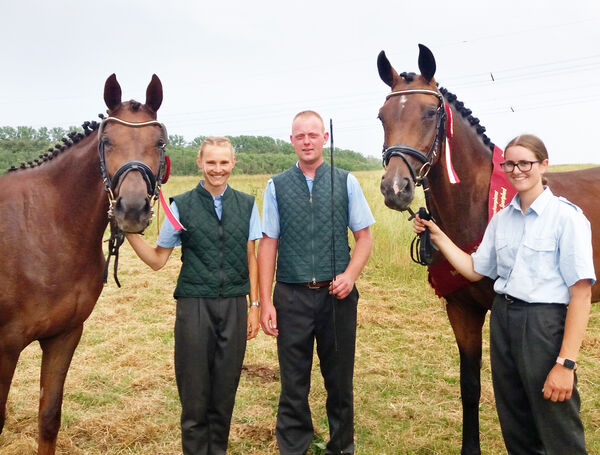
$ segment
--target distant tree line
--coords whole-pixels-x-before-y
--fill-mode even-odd
[[[289,168],[296,160],[294,149],[289,142],[265,136],[229,136],[236,151],[237,163],[234,172],[248,174],[274,174]],[[59,142],[71,131],[81,131],[80,127],[71,127],[67,129],[42,127],[38,129],[26,126],[12,127],[0,127],[0,172],[9,168],[13,165],[17,167],[34,159]],[[197,152],[205,136],[198,136],[188,143],[181,135],[170,135],[166,153],[170,156],[172,175],[194,175],[198,173],[196,162]],[[334,153],[335,166],[352,171],[378,169],[381,165],[379,159],[364,156],[354,151],[335,148]],[[327,149],[325,155],[329,154]]]

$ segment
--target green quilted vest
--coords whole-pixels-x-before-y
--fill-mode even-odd
[[[335,275],[342,273],[346,268],[350,259],[348,240],[348,218],[347,171],[334,168],[334,193],[333,227],[331,204],[331,166],[325,162],[316,171],[311,196],[304,174],[297,166],[273,177],[280,219],[280,233],[278,245],[277,281],[292,283],[329,280],[333,278],[332,267],[332,230],[334,234],[335,248]]]
[[[228,186],[223,195],[222,204],[223,211],[221,221],[216,215],[213,198],[210,193],[199,184],[195,189],[172,198],[176,202],[181,222],[186,229],[181,232],[182,251],[181,255],[182,265],[174,295],[176,297],[203,297],[207,298],[240,296],[249,294],[249,276],[247,258],[247,246],[249,231],[249,222],[254,202],[253,196],[235,190]]]

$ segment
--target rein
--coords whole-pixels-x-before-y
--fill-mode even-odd
[[[125,237],[124,232],[118,227],[114,217],[114,209],[116,202],[115,193],[120,183],[129,172],[136,171],[141,174],[146,184],[148,198],[153,203],[158,199],[161,185],[165,180],[167,169],[167,161],[165,149],[168,142],[168,135],[165,125],[155,120],[144,122],[130,122],[114,117],[103,118],[98,131],[98,153],[100,165],[100,169],[105,191],[107,195],[109,203],[108,217],[110,224],[111,233],[108,243],[108,253],[104,273],[104,283],[107,283],[108,271],[111,256],[115,256],[114,267],[114,279],[119,288],[120,283],[117,277],[119,247],[123,244]],[[160,163],[156,176],[150,167],[142,161],[136,160],[127,161],[117,169],[111,179],[106,167],[105,150],[106,141],[102,137],[105,126],[109,122],[115,122],[128,127],[160,126],[162,133],[162,144],[158,147],[160,151]]]
[[[447,115],[442,94],[437,91],[421,89],[393,91],[386,96],[386,101],[391,97],[400,95],[421,94],[434,95],[438,100],[438,106],[436,112],[436,129],[429,150],[425,153],[411,146],[400,144],[387,147],[383,145],[382,158],[384,169],[388,164],[390,159],[395,156],[400,157],[406,165],[410,173],[415,186],[423,186],[427,207],[429,207],[429,188],[427,176],[438,155],[439,150],[444,139]],[[431,242],[429,230],[424,231],[414,238],[411,244],[411,259],[416,263],[422,265],[431,265],[433,258],[433,243]],[[422,164],[416,173],[406,157],[412,157]],[[421,219],[433,219],[425,208],[421,207],[418,212]],[[415,215],[409,208],[411,216],[409,220],[414,219]]]

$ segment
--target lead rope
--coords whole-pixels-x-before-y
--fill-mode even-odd
[[[114,256],[114,269],[113,273],[114,279],[119,289],[121,286],[119,281],[117,275],[119,252],[119,247],[123,244],[125,237],[123,231],[119,229],[112,218],[110,221],[110,226],[111,234],[108,240],[108,255],[106,259],[105,267],[104,272],[104,283],[107,283],[109,265],[111,256]]]
[[[433,258],[433,244],[431,240],[429,228],[426,227],[424,231],[416,235],[412,240],[410,248],[411,259],[417,264],[425,266],[431,265]],[[417,213],[420,218],[424,220],[432,220],[431,214],[430,214],[425,207],[420,207]],[[415,218],[416,214],[411,210],[409,210],[411,214],[409,221]]]
[[[411,243],[410,252],[412,261],[420,265],[427,266],[432,265],[434,249],[438,249],[431,240],[430,232],[429,228],[426,227],[424,231],[414,237]],[[424,220],[434,220],[430,212],[424,207],[420,207],[416,215],[409,207],[408,210],[411,216],[407,220],[412,221],[418,213],[418,217]],[[427,177],[423,177],[422,182],[426,202],[426,206],[429,206],[429,189]]]

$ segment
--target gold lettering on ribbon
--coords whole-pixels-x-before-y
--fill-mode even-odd
[[[501,191],[500,194],[498,190],[494,190],[493,201],[493,213],[494,215],[500,210],[505,207],[506,203],[507,194],[507,190],[505,187],[501,187]]]
[[[493,204],[492,208],[494,216],[497,212],[498,208],[498,191],[496,190],[494,190],[493,200]]]
[[[502,192],[500,205],[500,209],[504,208],[506,203],[507,189],[504,187],[502,187]]]

